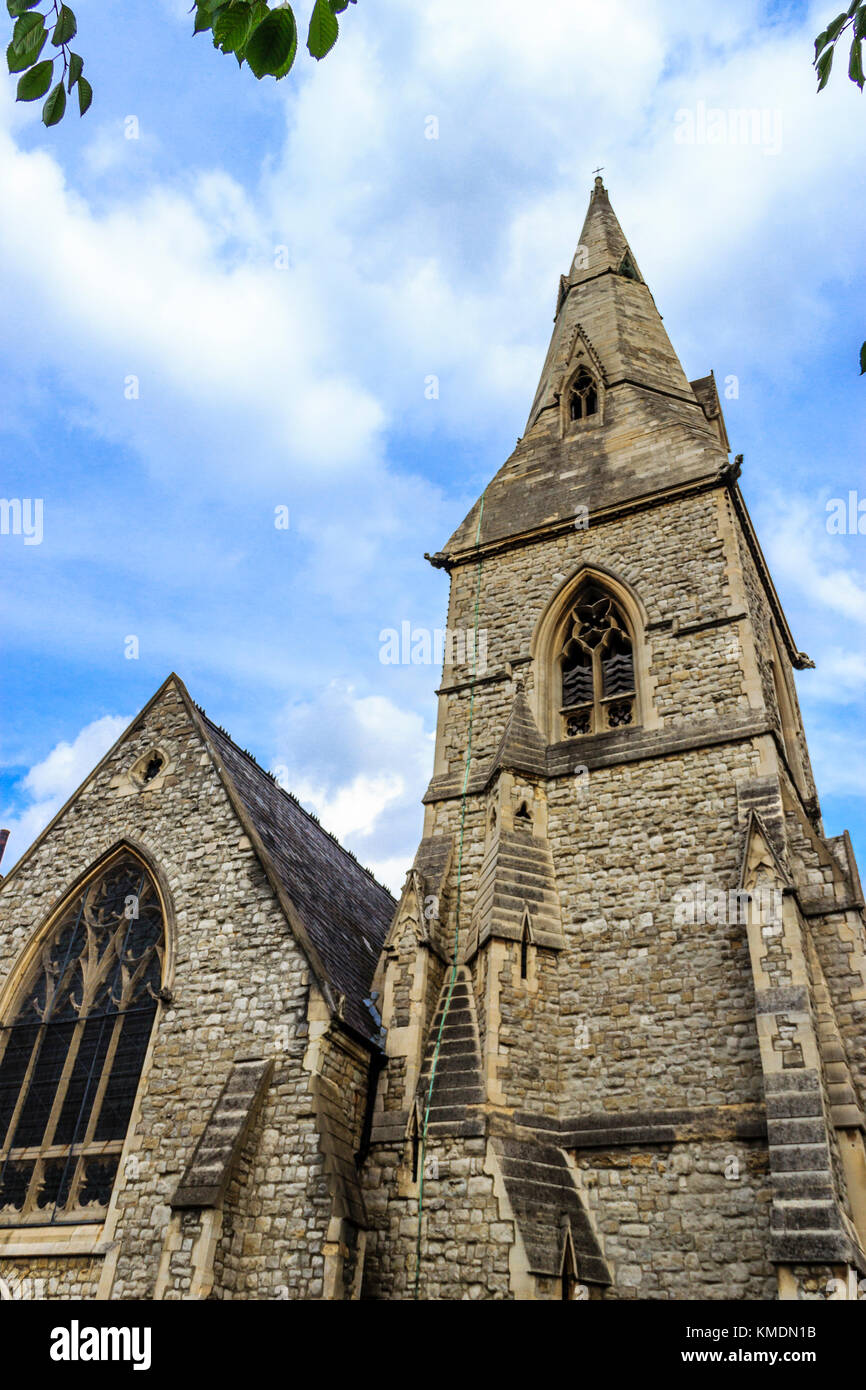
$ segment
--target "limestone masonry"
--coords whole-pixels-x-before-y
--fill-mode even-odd
[[[812,664],[795,646],[740,493],[713,376],[688,383],[599,178],[572,265],[559,284],[553,335],[523,438],[434,563],[451,575],[447,629],[476,636],[446,654],[422,841],[398,903],[195,704],[173,675],[3,882],[0,892],[0,1277],[3,1296],[61,1299],[754,1299],[841,1297],[866,1274],[866,970],[863,897],[848,835],[825,836],[791,670]]]

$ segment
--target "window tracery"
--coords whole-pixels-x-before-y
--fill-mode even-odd
[[[571,737],[623,727],[634,722],[636,694],[633,644],[625,616],[613,598],[593,583],[582,590],[571,612],[561,658],[561,713],[564,736]]]
[[[592,375],[585,367],[580,367],[569,392],[569,417],[572,422],[582,420],[598,412],[598,391],[596,383]]]
[[[0,1224],[40,1224],[101,1219],[109,1203],[160,995],[164,953],[164,924],[160,899],[150,874],[137,857],[127,851],[115,858],[73,897],[45,938],[18,995],[10,1018],[0,1026]]]

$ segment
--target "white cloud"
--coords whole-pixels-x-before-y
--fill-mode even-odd
[[[826,510],[822,498],[794,493],[788,496],[777,495],[764,504],[762,510],[765,522],[761,529],[766,554],[776,581],[797,592],[804,606],[823,610],[824,615],[831,611],[848,621],[866,624],[866,576],[861,538],[831,535],[826,532]]]
[[[105,716],[86,725],[72,742],[61,741],[39,762],[35,764],[17,784],[15,800],[18,804],[3,821],[11,831],[7,855],[17,860],[89,774],[129,724],[129,719],[121,716]],[[8,860],[2,867],[7,871],[12,865]]]
[[[300,58],[286,83],[250,87],[272,116],[285,108],[285,130],[227,174],[218,148],[180,174],[169,162],[176,108],[167,82],[164,123],[143,142],[122,142],[118,127],[93,127],[81,177],[67,176],[65,148],[0,86],[0,262],[10,343],[9,375],[26,383],[9,397],[15,422],[32,439],[43,410],[36,381],[59,394],[64,415],[110,444],[105,489],[116,489],[131,456],[156,480],[147,514],[133,513],[129,530],[73,497],[74,519],[51,502],[47,545],[64,565],[64,630],[55,622],[57,577],[33,557],[7,626],[60,654],[117,651],[126,627],[97,556],[110,550],[112,566],[157,595],[141,648],[169,665],[186,661],[231,675],[258,701],[263,693],[363,668],[374,627],[417,616],[425,575],[417,551],[437,549],[504,456],[527,415],[546,344],[558,274],[569,266],[596,163],[691,376],[715,366],[739,374],[744,395],[774,397],[840,336],[841,308],[826,295],[858,275],[864,181],[862,99],[842,72],[816,97],[810,43],[827,17],[821,4],[768,26],[758,1],[582,5],[516,0],[441,0],[434,8],[371,0],[344,17],[339,45],[321,66]],[[281,724],[296,782],[377,864],[408,863],[421,825],[417,801],[432,767],[418,684],[405,702],[345,693],[293,707]],[[801,511],[761,535],[805,646],[855,700],[858,667],[824,619],[828,610],[858,625],[866,614],[866,582],[851,549],[828,550],[808,498],[793,498]],[[290,504],[293,520],[284,584],[232,603],[232,570],[260,573],[255,544],[212,506],[237,496]],[[782,113],[782,146],[773,156],[759,145],[676,143],[676,111],[757,106]],[[340,599],[341,636],[319,668],[299,630],[256,628],[260,610],[306,612],[321,591]],[[417,444],[438,441],[443,484],[412,476]],[[203,574],[212,588],[213,612],[188,602]],[[424,401],[424,377],[440,376],[440,400]],[[163,0],[163,13],[190,24],[180,0]],[[126,375],[139,376],[140,400],[123,399]],[[424,140],[427,115],[439,116],[439,140]],[[275,248],[286,246],[288,269],[275,269]]]
[[[820,797],[831,795],[846,797],[862,805],[866,799],[866,753],[860,733],[862,721],[858,720],[849,727],[834,727],[824,719],[814,719],[810,721],[809,733],[810,751]],[[834,833],[837,827],[827,826],[828,833]]]
[[[804,673],[801,677],[801,690],[805,692],[810,703],[820,701],[839,706],[850,703],[863,704],[866,700],[866,654],[859,650],[844,650],[832,644],[820,650],[816,670]]]
[[[789,284],[762,324],[761,353],[784,338],[804,299],[820,320],[820,280],[853,267],[858,237],[840,234],[852,218],[841,196],[862,162],[858,143],[850,138],[851,98],[842,79],[816,100],[809,62],[811,23],[759,31],[750,3],[723,19],[708,6],[563,6],[560,0],[539,0],[527,25],[525,0],[448,0],[429,11],[384,2],[346,20],[338,47],[315,71],[302,61],[284,91],[292,125],[257,187],[244,187],[217,168],[168,184],[149,169],[139,190],[123,182],[91,204],[67,184],[51,154],[19,151],[8,134],[0,140],[0,171],[8,214],[0,217],[0,248],[9,284],[5,310],[20,319],[19,346],[29,361],[47,357],[79,394],[95,432],[134,443],[162,477],[193,456],[200,474],[230,486],[245,485],[315,470],[368,475],[382,466],[382,432],[397,412],[424,429],[423,379],[432,372],[444,381],[434,420],[448,429],[486,433],[504,403],[523,418],[540,364],[546,309],[576,239],[593,162],[617,150],[606,174],[642,264],[669,282],[667,293],[693,308],[722,285],[737,303],[752,295],[754,284]],[[784,117],[785,142],[778,158],[740,145],[683,147],[674,141],[675,113],[698,104],[778,108]],[[796,207],[799,236],[777,241],[770,264],[765,252],[766,227]],[[821,252],[821,274],[809,288],[793,269],[803,244]],[[90,161],[118,163],[109,127],[91,136]],[[129,373],[140,377],[140,402],[124,401],[123,380]],[[827,183],[824,199],[801,198],[816,175]],[[440,138],[424,140],[424,120],[439,111]],[[7,95],[0,103],[7,127],[22,123]],[[659,81],[667,61],[682,52],[677,75]],[[287,247],[288,269],[273,268],[278,246]],[[827,202],[839,203],[838,217],[826,217]]]
[[[0,135],[0,172],[8,214],[0,217],[0,251],[8,278],[9,312],[19,322],[19,344],[31,359],[46,359],[88,403],[82,409],[95,431],[109,438],[130,440],[151,456],[157,473],[176,469],[179,461],[196,457],[202,472],[237,476],[238,458],[244,458],[243,483],[275,475],[277,461],[299,471],[312,466],[330,471],[375,458],[384,415],[381,407],[333,356],[314,277],[276,269],[274,237],[245,194],[226,174],[210,171],[192,179],[183,193],[156,185],[97,214],[67,186],[55,161],[45,153],[21,153],[7,133]],[[137,399],[124,395],[128,377],[137,377]],[[212,406],[220,401],[218,430]]]
[[[360,696],[345,682],[333,682],[316,701],[295,704],[287,708],[278,721],[277,754],[270,762],[271,770],[283,772],[288,788],[395,893],[399,892],[417,846],[421,830],[420,802],[432,769],[433,738],[419,715],[379,695]]]
[[[404,779],[396,773],[370,777],[359,773],[347,784],[338,788],[331,794],[314,781],[302,779],[295,783],[292,790],[299,800],[312,808],[325,826],[341,841],[347,841],[350,836],[364,838],[372,833],[382,812],[406,791]]]

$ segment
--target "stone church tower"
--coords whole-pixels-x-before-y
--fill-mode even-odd
[[[424,834],[377,971],[389,1058],[379,1082],[364,1182],[370,1222],[364,1291],[374,1298],[746,1298],[833,1296],[866,1271],[866,968],[862,895],[848,835],[825,837],[791,671],[813,664],[795,646],[739,489],[713,376],[687,381],[601,180],[597,177],[573,265],[558,287],[553,334],[523,438],[433,564],[449,572],[452,655],[440,685],[435,765],[425,800]]]
[[[791,671],[811,664],[794,644],[739,490],[713,376],[688,382],[600,180],[596,182],[574,263],[559,285],[552,339],[523,439],[434,563],[451,574],[447,651],[422,840],[399,903],[169,678],[4,880],[0,892],[0,1299],[760,1299],[846,1296],[866,1271],[866,948],[862,894],[848,836],[825,836]]]

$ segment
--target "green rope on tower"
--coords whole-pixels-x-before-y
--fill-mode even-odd
[[[460,915],[464,837],[467,794],[471,758],[477,662],[481,580],[483,559],[478,556],[474,613],[473,656],[467,744],[461,800],[456,896],[454,943],[448,990],[443,1008],[432,1061],[422,1126],[419,1179],[418,1217],[415,1258],[414,1299],[419,1300],[425,1163],[430,1110],[443,1033],[457,977],[458,967]],[[474,548],[479,548],[485,496],[481,496]]]

